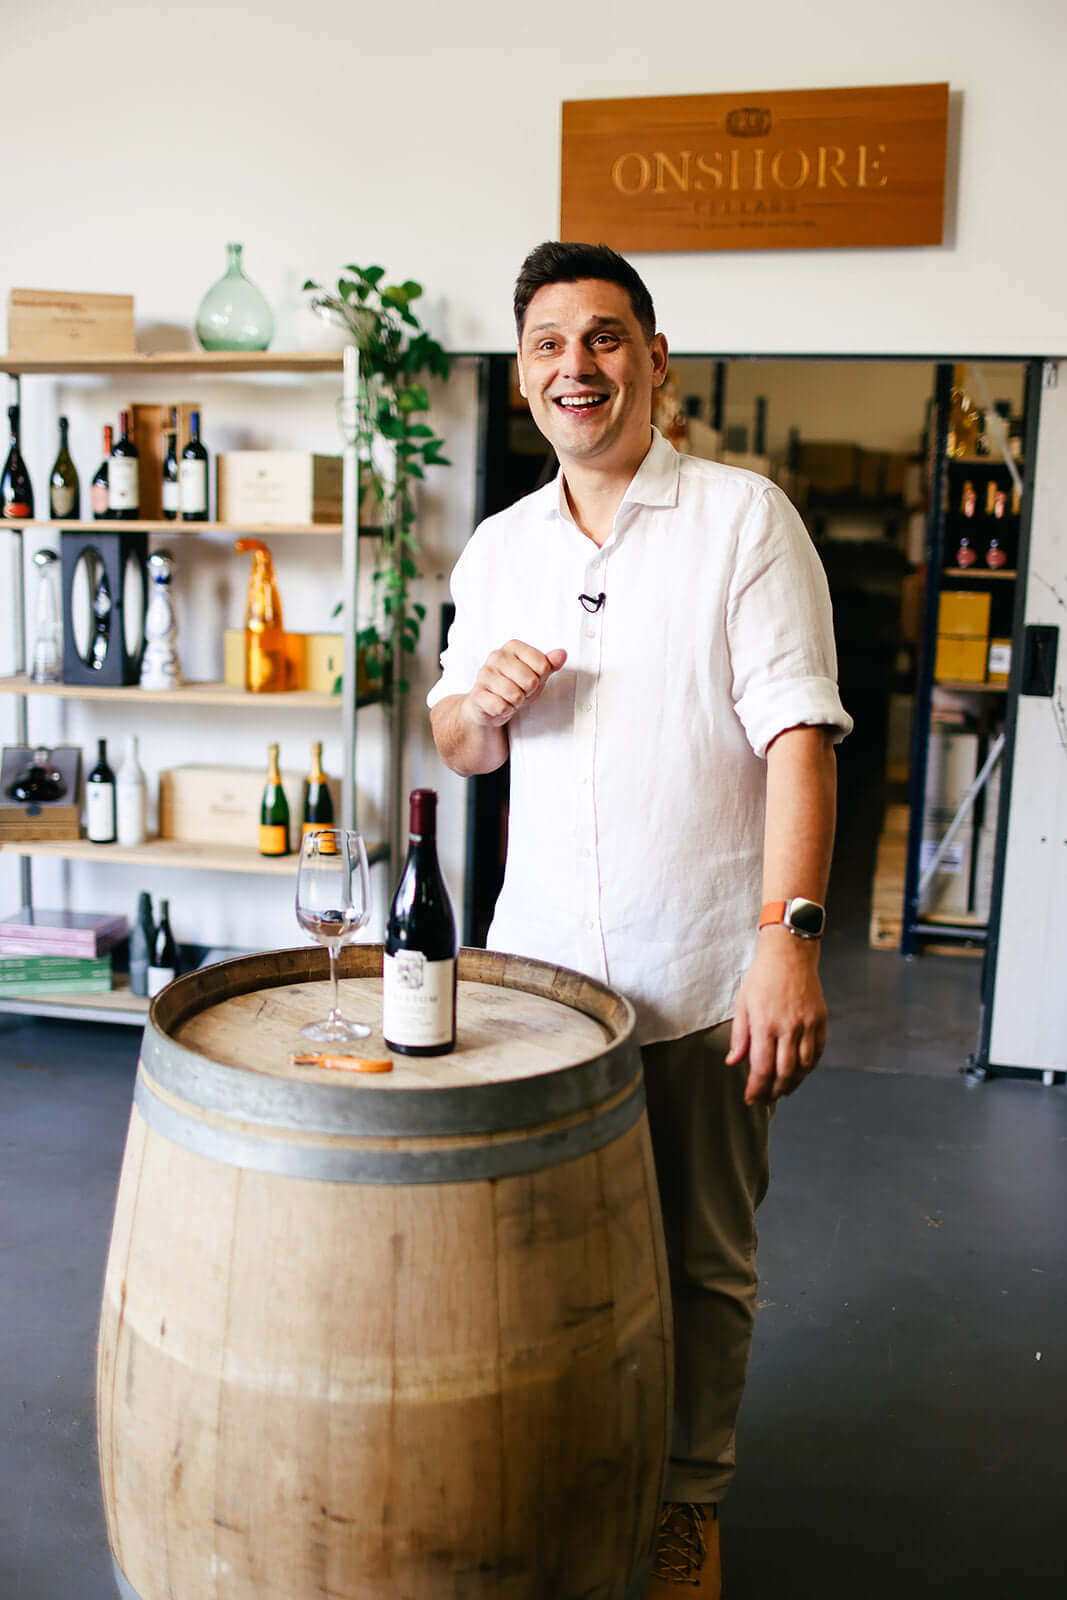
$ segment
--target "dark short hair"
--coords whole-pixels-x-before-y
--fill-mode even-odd
[[[546,241],[533,249],[526,257],[516,282],[513,301],[517,335],[521,342],[526,313],[531,300],[539,289],[555,283],[569,283],[590,279],[612,282],[627,290],[634,314],[646,338],[651,341],[656,331],[655,312],[651,296],[641,277],[626,259],[606,245],[563,241]]]

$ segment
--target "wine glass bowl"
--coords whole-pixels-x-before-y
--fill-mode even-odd
[[[346,1020],[340,1012],[337,959],[340,948],[353,940],[370,916],[369,872],[365,843],[360,833],[342,829],[318,828],[308,832],[302,842],[296,889],[296,914],[299,925],[313,940],[327,948],[333,997],[329,1015],[321,1022],[310,1023],[301,1028],[301,1036],[319,1043],[335,1043],[366,1038],[371,1030],[366,1025]]]

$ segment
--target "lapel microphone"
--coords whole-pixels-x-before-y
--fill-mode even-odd
[[[583,608],[590,613],[594,613],[600,610],[603,606],[607,597],[604,592],[600,592],[596,597],[582,593],[578,597]]]

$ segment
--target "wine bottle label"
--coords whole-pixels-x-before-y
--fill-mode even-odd
[[[177,481],[164,479],[162,485],[162,509],[166,512],[177,512],[179,508],[179,486]]]
[[[454,959],[428,960],[419,951],[402,950],[391,956],[385,955],[383,965],[383,1037],[395,1047],[421,1047],[447,1044],[452,1040],[454,1028]]]
[[[138,462],[135,458],[114,455],[109,461],[109,509],[114,510],[138,511],[139,507],[139,485]]]
[[[269,856],[281,856],[288,853],[288,829],[283,825],[277,825],[259,824],[259,850],[261,854]]]
[[[86,825],[89,840],[95,842],[113,842],[116,836],[116,798],[114,785],[109,783],[86,782]]]
[[[207,511],[207,462],[200,460],[182,460],[180,467],[180,502],[183,515],[202,514]]]
[[[175,968],[166,968],[149,965],[147,972],[147,995],[152,998],[176,978]]]
[[[94,483],[91,487],[91,506],[94,516],[103,516],[109,511],[109,488],[107,484]]]
[[[53,485],[51,491],[51,508],[53,517],[68,518],[72,516],[74,508],[76,491],[73,486],[61,485]]]

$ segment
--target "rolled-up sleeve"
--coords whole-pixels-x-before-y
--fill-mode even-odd
[[[785,495],[774,486],[768,486],[758,498],[739,532],[737,555],[726,609],[734,707],[755,755],[763,757],[775,736],[793,726],[828,726],[835,730],[835,744],[850,732],[853,725],[839,698],[831,603],[825,573],[803,523]]]

